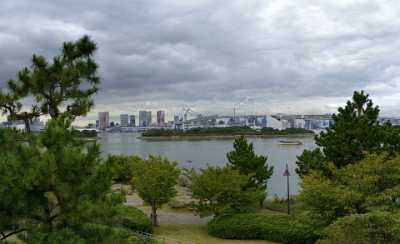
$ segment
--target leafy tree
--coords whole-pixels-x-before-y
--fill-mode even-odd
[[[190,189],[193,198],[197,200],[195,203],[196,211],[202,216],[206,216],[210,215],[219,216],[226,213],[249,212],[254,211],[260,194],[260,190],[253,188],[244,188],[243,186],[248,184],[249,177],[238,172],[230,167],[227,166],[223,167],[209,166],[205,169],[201,169],[200,171],[192,171],[190,178]]]
[[[33,55],[31,68],[26,67],[17,73],[17,80],[9,80],[7,83],[7,91],[0,91],[0,106],[3,112],[8,114],[10,119],[23,119],[29,131],[29,122],[35,117],[48,114],[51,118],[68,117],[73,119],[77,116],[84,115],[88,112],[93,105],[91,96],[96,93],[98,89],[99,79],[97,75],[97,70],[98,66],[92,57],[96,49],[96,45],[87,35],[75,42],[67,42],[63,44],[63,47],[60,55],[54,57],[51,62],[46,61],[45,57],[38,55]],[[30,95],[34,100],[31,112],[21,112],[22,106],[21,100]]]
[[[109,155],[107,159],[107,163],[112,167],[114,176],[113,177],[113,181],[114,179],[117,183],[118,182],[126,184],[131,182],[135,169],[137,166],[142,160],[139,156],[133,155],[134,156],[118,155]]]
[[[259,200],[261,206],[266,197],[267,183],[268,179],[272,176],[273,172],[273,166],[269,166],[267,163],[267,156],[258,155],[254,152],[253,143],[249,143],[245,137],[241,136],[235,140],[233,146],[234,150],[226,154],[229,162],[233,168],[239,171],[239,173],[245,175],[249,177],[249,181],[246,187],[250,188],[255,187],[264,193],[261,194]]]
[[[319,219],[324,221],[327,226],[338,218],[354,214],[362,214],[377,210],[382,211],[394,212],[399,210],[400,206],[399,202],[400,196],[400,155],[393,158],[388,158],[387,154],[381,154],[379,155],[369,155],[363,160],[355,164],[348,165],[340,169],[333,171],[333,177],[329,177],[323,176],[319,171],[312,171],[303,178],[301,185],[302,190],[300,196],[306,210],[312,215],[314,219]]]
[[[296,172],[301,178],[307,174],[312,170],[316,170],[320,171],[325,175],[330,175],[332,170],[333,165],[332,165],[328,162],[326,162],[326,159],[323,154],[319,147],[313,150],[304,150],[302,154],[299,156],[297,156],[297,165]]]
[[[297,161],[299,176],[304,176],[311,169],[322,169],[327,174],[325,162],[332,162],[334,166],[340,168],[361,160],[365,157],[365,153],[378,153],[387,152],[392,156],[400,151],[400,134],[398,129],[389,124],[380,125],[378,120],[379,110],[378,106],[374,105],[368,94],[363,91],[359,92],[355,91],[353,95],[352,100],[347,102],[345,107],[340,107],[337,114],[333,114],[332,118],[334,122],[326,131],[315,137],[316,143],[322,150],[322,153],[317,149],[313,151],[304,151]]]
[[[176,187],[180,171],[177,167],[177,163],[169,161],[169,160],[160,156],[156,156],[150,155],[148,159],[137,165],[139,166],[134,171],[132,182],[132,187],[137,191],[139,195],[145,202],[151,206],[151,218],[154,226],[158,226],[157,217],[157,209],[161,207],[164,204],[170,201],[177,194]]]
[[[327,237],[317,243],[322,244],[338,244],[349,243],[353,244],[376,243],[394,244],[400,242],[399,234],[400,234],[399,230],[400,224],[398,214],[394,214],[389,212],[379,211],[375,211],[367,214],[356,214],[340,219],[328,227],[325,231]]]

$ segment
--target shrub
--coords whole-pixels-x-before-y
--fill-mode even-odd
[[[106,225],[96,224],[86,224],[79,229],[79,233],[86,241],[86,243],[104,243],[104,244],[108,243],[131,244],[138,244],[143,242],[140,242],[141,237],[127,229],[119,227],[111,227]]]
[[[326,236],[327,235],[325,239],[317,242],[321,244],[329,244],[350,243],[354,244],[373,243],[383,243],[392,244],[400,242],[400,237],[399,232],[400,222],[398,219],[398,215],[388,212],[375,211],[365,214],[355,214],[341,218],[325,229]]]
[[[307,226],[293,220],[291,216],[287,215],[268,215],[246,214],[237,214],[235,215],[228,215],[215,218],[208,223],[208,230],[209,234],[218,237],[228,239],[242,239],[265,240],[286,243],[313,243],[319,238]]]
[[[148,233],[152,233],[152,225],[151,221],[147,215],[142,211],[134,207],[130,206],[119,206],[117,209],[116,222],[125,228],[134,231]]]
[[[132,179],[135,168],[142,160],[139,156],[133,155],[129,156],[123,155],[108,155],[107,162],[105,163],[109,164],[112,169],[113,173],[113,180],[117,182],[122,183],[129,184]]]

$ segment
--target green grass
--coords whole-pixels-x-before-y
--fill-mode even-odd
[[[262,241],[250,240],[226,240],[210,236],[207,232],[207,227],[204,225],[193,225],[171,224],[164,224],[154,229],[154,233],[156,237],[161,239],[166,238],[164,243],[174,243],[174,240],[178,240],[182,243],[210,244],[230,244],[228,243],[237,244],[262,244],[260,243],[271,244],[275,242]]]

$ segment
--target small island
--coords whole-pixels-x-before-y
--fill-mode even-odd
[[[146,139],[205,139],[216,139],[220,138],[222,139],[233,138],[238,136],[261,137],[284,137],[291,136],[295,137],[306,136],[313,136],[314,132],[310,130],[301,128],[289,128],[281,130],[276,129],[272,128],[253,129],[249,127],[231,127],[217,128],[195,128],[186,130],[166,129],[150,129],[142,133],[141,138]]]

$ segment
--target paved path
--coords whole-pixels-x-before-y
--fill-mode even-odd
[[[158,220],[160,224],[205,224],[212,218],[208,217],[204,218],[199,218],[201,217],[197,216],[191,212],[166,212],[162,210],[158,210],[160,211],[157,211],[158,215]],[[132,194],[134,195],[128,195],[127,198],[126,205],[135,206],[143,206],[143,200],[139,198],[136,194]],[[150,215],[150,210],[151,209],[147,208],[143,210],[149,217]]]

